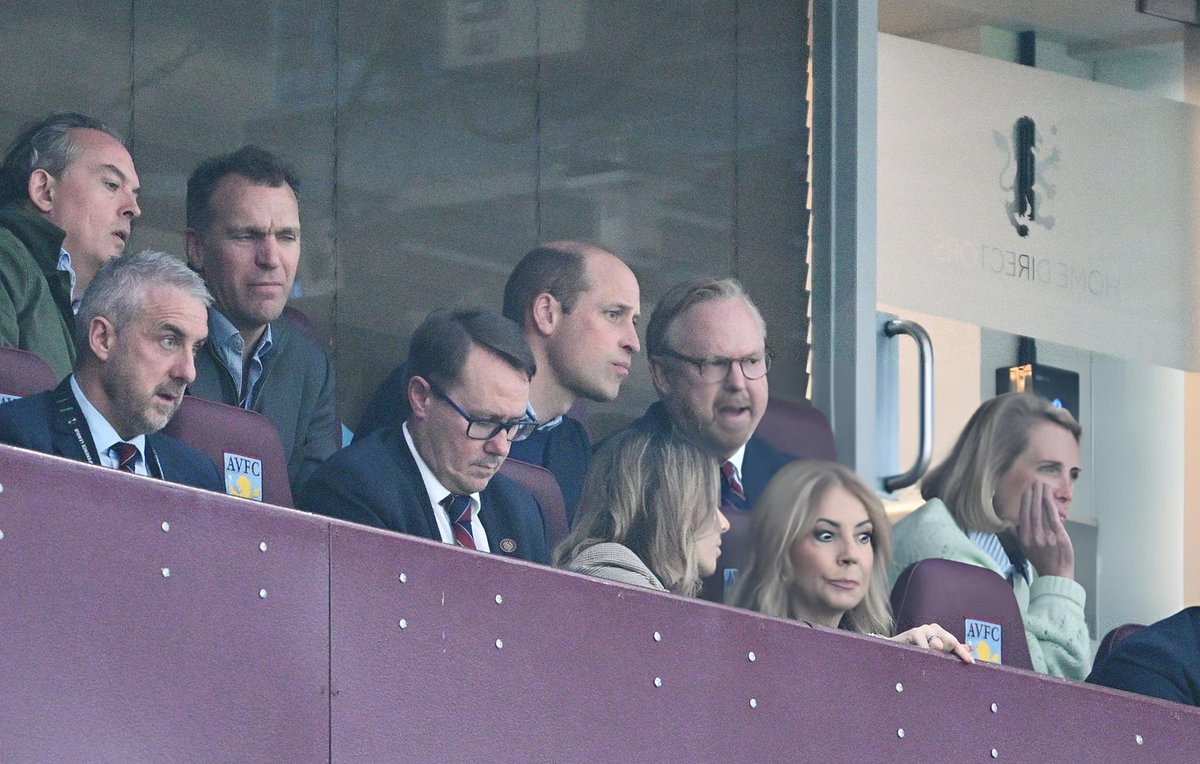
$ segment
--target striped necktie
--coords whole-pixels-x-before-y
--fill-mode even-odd
[[[461,547],[473,550],[477,548],[473,537],[471,526],[472,520],[472,508],[470,495],[449,494],[441,502],[446,511],[451,523],[455,544]]]
[[[746,511],[748,507],[743,487],[736,474],[734,466],[730,461],[725,461],[721,466],[721,488],[722,508]]]
[[[115,455],[118,462],[117,469],[124,472],[135,473],[135,463],[139,453],[137,448],[134,444],[122,441],[115,444],[110,449]]]

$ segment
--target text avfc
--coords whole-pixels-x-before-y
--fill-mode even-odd
[[[233,454],[225,453],[225,473],[246,474],[261,478],[262,470],[262,464],[260,460]]]
[[[1115,274],[1046,256],[1039,256],[947,236],[934,245],[933,258],[936,262],[973,270],[992,277],[1006,278],[1015,281],[1087,294],[1094,298],[1117,300],[1119,283]]]

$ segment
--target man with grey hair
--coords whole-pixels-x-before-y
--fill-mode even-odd
[[[75,358],[73,341],[73,307],[103,264],[124,251],[133,220],[141,214],[138,204],[139,181],[130,155],[112,129],[91,117],[73,113],[53,114],[26,128],[11,144],[0,167],[0,344],[38,353],[59,377],[69,374]]]
[[[769,393],[767,376],[773,356],[766,344],[766,328],[760,312],[735,278],[689,280],[670,289],[655,306],[647,328],[646,343],[653,383],[660,400],[630,426],[641,428],[674,428],[697,443],[721,464],[722,508],[731,525],[716,574],[705,579],[701,597],[721,602],[741,563],[745,545],[737,543],[748,527],[748,512],[775,472],[789,460],[754,433],[766,409]]]
[[[206,306],[212,301],[201,279],[180,260],[160,251],[118,256],[100,269],[83,297],[77,319],[77,361],[74,371],[56,389],[0,406],[0,443],[215,491],[223,492],[223,482],[214,464],[194,449],[160,432],[178,409],[186,387],[195,377],[194,356],[207,338]]]

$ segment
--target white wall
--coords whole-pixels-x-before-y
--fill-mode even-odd
[[[1099,584],[1095,593],[1100,634],[1123,622],[1151,623],[1182,609],[1184,602],[1183,566],[1184,554],[1184,374],[1178,371],[1096,354],[1092,361],[1093,468],[1096,516],[1099,532],[1098,566]]]

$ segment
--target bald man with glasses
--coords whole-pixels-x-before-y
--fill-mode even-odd
[[[545,564],[549,562],[549,551],[539,509],[534,496],[498,472],[513,442],[529,437],[537,423],[525,416],[535,361],[517,324],[485,308],[434,312],[416,329],[409,348],[406,393],[411,413],[399,427],[383,427],[331,456],[307,482],[299,503],[307,511],[465,547]]]

